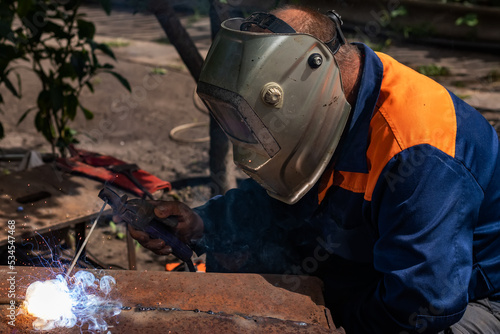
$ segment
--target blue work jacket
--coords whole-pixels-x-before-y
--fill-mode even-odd
[[[500,299],[500,166],[499,139],[494,129],[479,113],[436,82],[399,63],[390,57],[358,43],[363,55],[363,69],[359,93],[343,137],[331,163],[318,183],[295,205],[287,205],[269,197],[263,188],[251,180],[245,180],[239,188],[211,200],[195,210],[205,221],[205,236],[198,246],[197,252],[208,252],[207,270],[230,272],[281,273],[292,286],[301,284],[296,274],[312,274],[322,278],[325,286],[325,299],[337,325],[342,325],[348,333],[374,333],[437,332],[460,320],[469,301],[485,298]]]

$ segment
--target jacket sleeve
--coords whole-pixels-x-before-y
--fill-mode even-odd
[[[446,328],[461,319],[468,302],[468,288],[473,259],[473,230],[483,196],[483,191],[474,178],[461,162],[429,145],[419,145],[402,151],[390,160],[381,174],[373,193],[370,214],[379,235],[374,247],[374,269],[381,274],[379,281],[361,291],[342,307],[343,324],[348,333],[434,333]]]
[[[202,206],[194,209],[203,219],[205,227],[204,236],[195,249],[196,254],[207,253],[207,270],[221,272],[283,273],[300,260],[301,245],[307,244],[306,234],[311,234],[310,230],[304,227],[306,214],[315,209],[308,204],[313,200],[307,196],[294,205],[288,205],[270,197],[264,189],[253,180],[248,179],[243,181],[239,188],[230,190],[223,196],[217,196]]]

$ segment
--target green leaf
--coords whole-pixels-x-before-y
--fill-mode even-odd
[[[10,22],[9,23],[5,22],[3,21],[4,20],[0,21],[0,36],[2,37],[6,37],[9,39],[13,40],[14,35],[11,35],[11,38],[7,37],[8,35],[12,33]]]
[[[50,90],[51,99],[52,105],[52,109],[55,111],[62,109],[64,101],[63,91],[61,87],[58,85],[53,85]]]
[[[44,118],[43,114],[44,114],[40,109],[35,116],[35,120],[34,120],[37,131],[41,132],[44,126]]]
[[[20,74],[16,72],[16,76],[18,83],[18,87],[19,97],[21,97],[22,93],[21,94],[22,90],[22,84]]]
[[[399,6],[395,9],[390,12],[390,16],[393,18],[395,18],[401,16],[406,16],[408,13],[407,9],[403,6]]]
[[[101,66],[101,68],[108,69],[113,69],[114,67],[114,66],[108,63],[105,63],[105,64]]]
[[[92,49],[91,54],[92,59],[91,66],[91,72],[94,73],[96,68],[98,68],[99,61],[98,60],[94,49]]]
[[[37,130],[42,133],[45,138],[51,143],[52,143],[54,138],[55,138],[55,131],[52,125],[51,123],[50,125],[50,120],[45,112],[41,110],[39,110],[35,117],[35,125]]]
[[[76,8],[81,4],[81,0],[63,0],[65,1],[60,1],[61,4],[64,4],[64,8],[68,11],[72,10]]]
[[[18,3],[17,9],[17,13],[21,18],[26,16],[28,13],[32,8],[34,4],[35,3],[31,0],[19,0]]]
[[[79,105],[79,106],[83,112],[86,119],[89,120],[93,119],[94,115],[91,111],[82,106],[80,102]]]
[[[69,77],[73,79],[77,77],[77,75],[75,71],[75,69],[71,63],[63,63],[59,70],[59,76],[60,78]]]
[[[112,4],[111,0],[100,0],[100,2],[103,8],[107,15],[109,15],[111,14]]]
[[[83,20],[78,18],[77,22],[78,32],[78,37],[81,39],[87,39],[91,40],[94,36],[96,31],[95,26],[92,22]]]
[[[75,130],[71,128],[67,127],[65,127],[62,132],[62,136],[58,139],[58,143],[57,146],[62,147],[67,147],[69,144],[74,143],[78,143],[78,140],[74,137],[79,133]]]
[[[20,97],[19,93],[18,92],[10,80],[5,76],[3,79],[3,81],[5,85],[14,96],[19,97]]]
[[[72,94],[65,97],[66,113],[71,120],[74,120],[76,116],[77,107],[79,103],[77,97],[74,95]]]
[[[37,109],[37,107],[32,107],[28,109],[27,109],[20,118],[17,123],[18,126],[23,120],[24,122],[24,120],[31,111]]]
[[[40,92],[37,99],[37,105],[41,112],[42,111],[43,112],[50,109],[51,103],[51,96],[49,92],[45,90],[44,90]]]
[[[102,51],[103,53],[116,60],[115,56],[111,48],[107,45],[103,43],[96,43],[94,46],[94,48]]]
[[[77,75],[79,78],[83,78],[86,74],[85,66],[88,59],[85,54],[82,53],[84,52],[73,52],[70,58],[70,62]]]
[[[117,73],[113,71],[106,71],[104,72],[109,73],[113,75],[130,93],[131,91],[131,87],[127,79],[124,78],[124,77]]]
[[[2,59],[9,60],[7,61],[13,60],[19,56],[19,55],[15,47],[11,45],[4,44],[0,44],[0,58]]]
[[[111,229],[111,233],[114,234],[117,232],[117,226],[112,220],[111,222],[110,220],[109,225]]]
[[[94,93],[94,89],[92,83],[91,84],[88,80],[86,83],[85,81],[85,84],[92,93]]]
[[[48,33],[52,33],[56,38],[61,39],[65,39],[69,37],[70,36],[68,33],[64,31],[64,27],[57,24],[52,21],[46,21],[46,25],[44,27],[44,32]]]
[[[459,26],[463,24],[464,24],[470,27],[474,27],[474,26],[478,25],[479,21],[477,14],[473,13],[469,13],[464,16],[457,18],[455,22],[455,25]]]

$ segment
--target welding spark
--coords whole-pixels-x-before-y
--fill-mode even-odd
[[[104,331],[108,330],[108,325],[104,319],[110,317],[118,315],[121,311],[122,305],[119,301],[111,300],[109,295],[116,282],[112,276],[104,276],[99,280],[92,273],[85,271],[79,271],[74,276],[72,282],[68,283],[62,275],[58,275],[55,279],[34,282],[28,287],[23,308],[26,312],[37,318],[33,323],[33,328],[37,330],[50,330],[59,327],[71,328],[77,325],[81,326],[88,324],[88,331]]]

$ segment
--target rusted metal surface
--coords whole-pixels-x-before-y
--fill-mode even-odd
[[[287,278],[275,275],[170,272],[102,271],[92,271],[98,278],[109,274],[117,280],[115,295],[123,304],[123,310],[119,315],[108,321],[111,333],[142,333],[146,330],[150,333],[326,333],[343,333],[335,329],[328,310],[323,305],[321,280],[309,277],[302,277],[300,286],[294,291],[287,290]],[[16,295],[22,298],[28,285],[33,281],[53,278],[54,274],[49,269],[41,268],[18,267],[16,278]],[[0,333],[30,333],[32,319],[25,315],[17,317],[15,331],[9,324],[5,316],[8,304],[2,304],[0,308],[3,319],[0,323]],[[0,301],[7,301],[8,277],[6,267],[0,267]],[[53,330],[49,333],[80,333],[80,328]]]
[[[187,334],[191,333],[202,334],[224,333],[229,334],[253,333],[284,334],[288,333],[305,334],[313,333],[318,334],[345,333],[341,330],[330,330],[317,325],[263,317],[249,317],[237,315],[221,314],[210,314],[202,312],[184,311],[154,311],[138,313],[132,310],[122,312],[117,318],[118,323],[112,323],[108,330],[112,333],[141,334],[171,333]],[[0,326],[1,332],[10,334],[19,333],[50,333],[46,331],[32,331],[30,321],[23,317],[22,323],[16,323],[16,329],[6,329],[4,322]],[[90,333],[75,326],[71,329],[54,329],[50,331],[51,334],[73,334]]]
[[[0,219],[5,222],[9,220],[15,220],[16,242],[33,236],[35,232],[42,234],[77,224],[91,223],[92,218],[94,218],[103,202],[97,197],[98,191],[102,187],[102,183],[86,178],[71,175],[60,172],[53,164],[46,164],[41,166],[24,171],[0,176]],[[41,192],[49,193],[50,197],[28,203],[20,204],[15,200],[24,197],[28,197]],[[8,235],[8,226],[4,223],[0,228],[0,246],[7,245]]]

